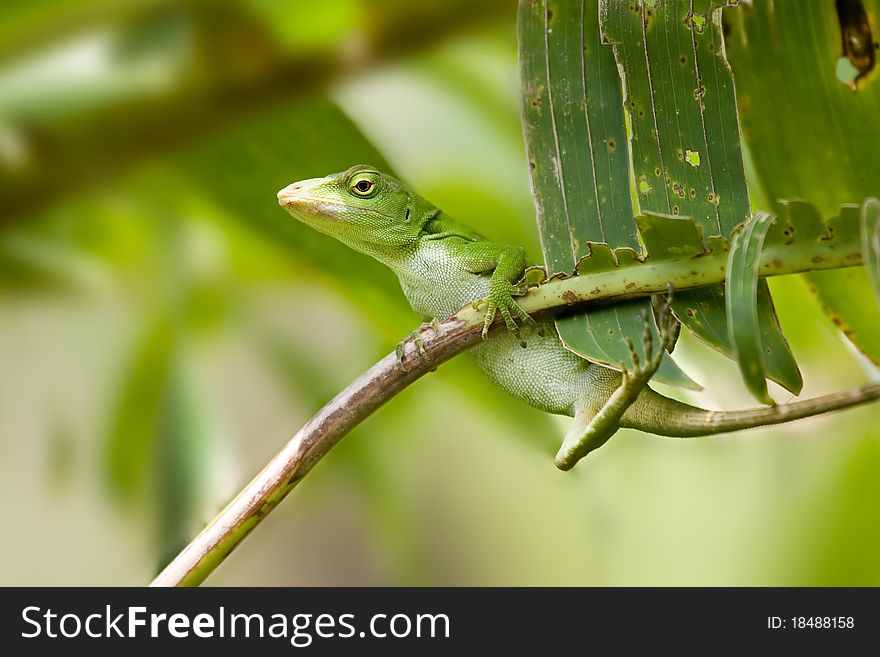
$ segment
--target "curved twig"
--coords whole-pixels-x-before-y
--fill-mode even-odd
[[[387,355],[349,385],[315,415],[229,504],[152,582],[151,586],[185,586],[200,584],[294,487],[329,450],[357,425],[404,388],[479,340],[484,315],[477,307],[467,306],[455,315],[433,327],[423,327],[420,331],[430,361],[422,360],[412,340],[407,340],[402,359],[406,372],[399,370],[395,353]],[[589,305],[598,305],[667,291],[670,282],[677,290],[716,284],[724,281],[726,253],[720,252],[694,257],[643,264],[584,276],[552,280],[531,290],[518,301],[529,314],[538,315]],[[810,256],[784,258],[774,250],[767,250],[760,259],[759,270],[762,275],[786,274],[809,270],[837,268],[862,264],[856,244],[853,250],[839,248],[824,252],[821,262]],[[491,332],[503,329],[499,319]]]

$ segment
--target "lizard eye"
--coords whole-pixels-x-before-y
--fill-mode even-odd
[[[351,188],[352,193],[360,197],[370,197],[376,192],[377,188],[376,182],[369,177],[360,177],[352,181]]]

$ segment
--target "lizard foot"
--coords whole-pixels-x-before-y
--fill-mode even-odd
[[[398,343],[395,350],[397,365],[398,369],[405,374],[408,370],[403,361],[405,351],[405,347],[407,340],[411,339],[416,346],[419,354],[423,361],[430,362],[430,358],[425,348],[421,333],[429,328],[434,330],[435,334],[439,332],[439,321],[435,318],[428,322],[422,323],[418,328],[411,331],[409,335]]]
[[[679,336],[681,325],[672,313],[671,309],[674,293],[674,286],[669,282],[667,296],[656,307],[656,320],[663,347],[667,351],[671,353]],[[645,353],[649,353],[647,349]]]
[[[654,338],[647,314],[644,310],[641,315],[643,326],[642,344],[644,348],[645,362],[642,362],[640,357],[632,342],[627,339],[627,345],[631,356],[633,367],[629,368],[621,363],[621,370],[623,378],[622,385],[634,389],[643,387],[650,379],[658,369],[666,351],[672,351],[677,337],[680,325],[671,311],[671,304],[673,296],[673,289],[671,283],[665,300],[659,305],[656,318],[661,344],[655,351],[654,346]]]
[[[643,361],[631,340],[627,339],[627,345],[632,362],[632,367],[627,366],[623,363],[620,364],[622,379],[621,385],[624,389],[633,391],[642,389],[656,372],[664,356],[665,348],[670,339],[671,331],[667,325],[660,326],[661,347],[654,350],[654,338],[647,314],[644,310],[640,316],[644,326],[642,337],[642,343],[644,348],[645,360]],[[661,310],[664,324],[670,321],[666,318],[672,314]]]
[[[536,323],[534,319],[525,311],[521,308],[511,294],[519,289],[504,280],[503,286],[494,285],[490,288],[482,333],[483,340],[487,337],[489,329],[495,318],[496,314],[500,313],[507,328],[519,338],[521,346],[525,348],[526,344],[520,337],[517,319],[523,326]]]

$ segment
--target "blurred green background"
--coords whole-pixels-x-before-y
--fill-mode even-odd
[[[0,508],[6,528],[0,551],[0,584],[143,584],[245,483],[316,410],[417,324],[390,271],[291,220],[277,205],[274,192],[290,182],[367,162],[391,169],[452,215],[496,239],[524,244],[539,257],[518,108],[514,1],[336,1],[8,0],[0,5]],[[569,474],[556,471],[552,457],[568,420],[544,415],[495,391],[465,355],[408,389],[346,438],[209,579],[208,585],[880,585],[880,409],[874,406],[772,429],[684,442],[625,431]],[[858,384],[878,373],[842,341],[799,277],[771,281],[781,320],[806,377],[805,396]],[[701,394],[664,391],[714,409],[753,406],[734,364],[684,336],[675,357],[707,390]]]

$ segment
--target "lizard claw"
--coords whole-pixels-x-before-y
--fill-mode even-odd
[[[489,329],[495,318],[497,311],[497,307],[490,301],[489,301],[484,320],[483,328],[481,335],[483,340],[487,338]]]
[[[396,364],[399,371],[406,374],[409,370],[404,363],[404,355],[405,345],[406,339],[399,342],[396,346],[395,350],[396,360]]]
[[[519,328],[517,321],[523,326],[536,323],[534,319],[518,305],[511,294],[518,289],[509,283],[504,282],[505,287],[490,289],[482,333],[482,337],[486,339],[490,327],[499,312],[507,328],[519,338]],[[520,344],[525,347],[525,343],[520,339]]]
[[[426,362],[430,362],[430,358],[425,347],[421,332],[429,328],[433,329],[435,333],[439,332],[439,322],[436,318],[429,322],[425,322],[421,324],[419,328],[414,330],[405,338],[398,343],[395,351],[398,369],[404,373],[409,372],[403,362],[405,350],[405,345],[408,339],[412,339],[422,360]]]
[[[674,287],[669,283],[666,299],[661,303],[657,312],[657,323],[664,350],[665,349],[671,353],[677,340],[678,334],[680,329],[680,325],[671,310],[674,292]]]
[[[671,305],[673,294],[673,288],[670,283],[667,296],[659,306],[656,315],[656,319],[660,340],[660,346],[655,350],[654,345],[654,337],[648,314],[643,310],[640,318],[643,324],[642,342],[646,361],[642,362],[631,341],[627,339],[627,344],[632,361],[632,367],[622,366],[621,370],[623,377],[624,385],[645,385],[658,369],[666,352],[671,352],[675,343],[680,325],[671,311]]]
[[[665,348],[668,343],[668,328],[661,326],[660,333],[663,347],[654,351],[654,339],[647,314],[644,310],[640,315],[644,326],[642,341],[645,357],[643,362],[632,341],[627,338],[626,342],[630,355],[632,363],[631,367],[621,363],[622,385],[633,389],[640,388],[647,384],[659,367],[664,356]],[[664,322],[668,322],[671,313],[664,314]]]

